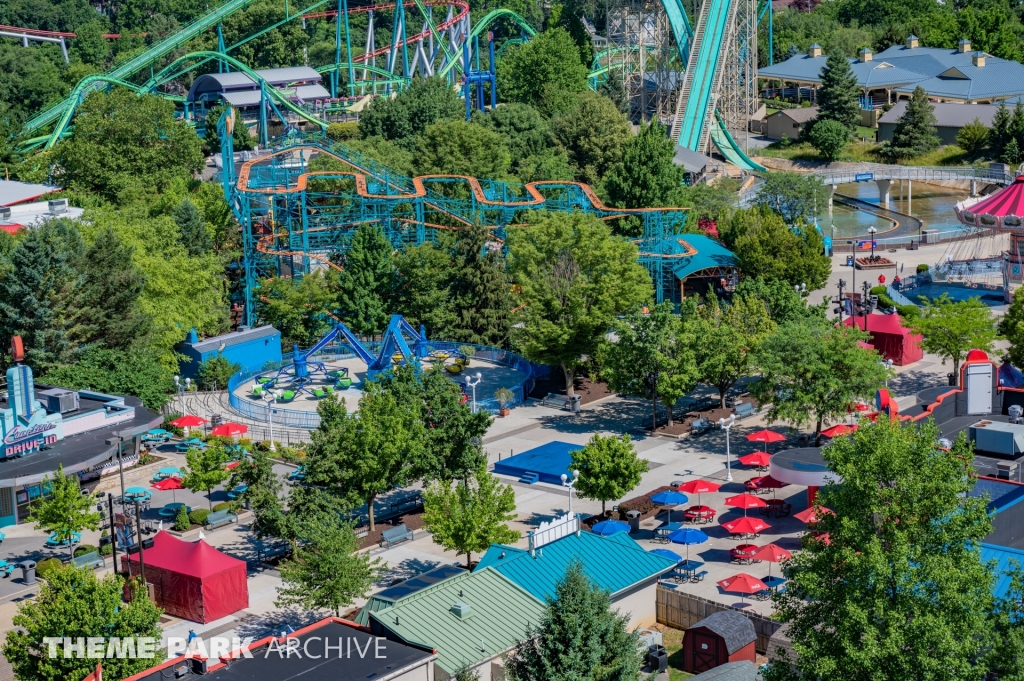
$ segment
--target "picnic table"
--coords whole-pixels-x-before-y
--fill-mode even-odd
[[[757,551],[758,547],[753,544],[741,544],[729,550],[731,560],[744,564],[748,564],[755,562],[752,556]]]
[[[168,518],[176,517],[179,509],[184,507],[187,513],[191,513],[191,509],[186,504],[179,502],[167,504],[160,509],[159,509],[158,513],[161,517]]]
[[[680,522],[674,522],[670,523],[665,523],[657,528],[655,530],[656,539],[667,542],[668,540],[668,535],[677,530],[681,529],[684,524]]]
[[[685,579],[690,581],[694,581],[698,570],[705,565],[703,562],[691,559],[687,559],[677,565],[676,570],[677,572],[682,574]]]
[[[197,438],[191,438],[191,439],[180,442],[175,446],[176,451],[183,452],[187,452],[188,450],[193,448],[202,450],[207,446],[205,442]]]
[[[789,514],[792,505],[787,503],[782,499],[770,499],[765,501],[766,505],[763,509],[758,509],[763,515],[770,516],[781,517]]]
[[[772,594],[776,593],[788,580],[784,578],[776,576],[769,576],[771,577],[766,577],[761,580],[768,588],[753,595],[753,597],[759,600],[767,600],[771,598]]]
[[[158,470],[154,476],[154,480],[162,480],[171,477],[180,477],[181,471],[176,467],[165,467]]]
[[[9,562],[6,560],[0,559],[0,572],[5,578],[10,576],[17,567],[16,563]]]
[[[227,495],[228,499],[232,500],[236,499],[247,491],[248,486],[243,484],[237,486],[230,491],[229,491]]]
[[[171,436],[171,433],[163,429],[151,429],[144,434],[142,438],[142,442],[165,442],[169,440]]]
[[[709,523],[713,520],[716,514],[716,510],[707,506],[699,505],[687,508],[684,512],[684,518],[696,524]]]
[[[73,532],[70,537],[70,538],[62,540],[58,540],[58,533],[53,531],[46,540],[46,546],[65,546],[81,543],[81,533],[77,532]]]

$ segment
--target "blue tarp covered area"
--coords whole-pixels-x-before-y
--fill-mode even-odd
[[[553,441],[522,453],[497,462],[494,466],[494,473],[522,478],[527,473],[537,473],[539,481],[554,484],[561,484],[561,476],[564,472],[568,476],[571,463],[571,453],[576,450],[582,449],[582,445],[578,445],[559,441]]]

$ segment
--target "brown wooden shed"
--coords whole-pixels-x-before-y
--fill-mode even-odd
[[[729,662],[746,661],[754,662],[756,634],[753,624],[747,617],[735,611],[728,610],[716,613],[698,622],[687,629],[684,635],[683,647],[684,653],[683,670],[694,674],[706,671]]]

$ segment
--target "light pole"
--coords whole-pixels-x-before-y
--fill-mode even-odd
[[[803,283],[799,285],[794,285],[794,289],[797,294],[802,296],[802,295],[806,294],[807,290],[806,283]]]
[[[180,376],[176,375],[172,378],[176,387],[176,391],[180,391],[181,406],[182,414],[186,415],[185,396],[185,392],[189,387],[191,382],[191,378],[186,378],[182,384]]]
[[[567,475],[564,472],[561,476],[562,485],[568,488],[569,500],[569,513],[572,517],[572,494],[575,484],[578,480],[580,475],[578,470],[572,470],[572,481],[570,482]]]
[[[838,288],[839,292],[838,299],[839,307],[837,308],[839,312],[839,318],[840,326],[842,323],[842,318],[844,302],[843,299],[843,289],[847,287],[846,281],[840,278],[838,284]]]
[[[862,307],[864,318],[864,326],[863,330],[866,334],[868,330],[868,317],[871,312],[871,308],[869,298],[871,288],[869,282],[863,282],[862,287],[863,294],[862,295]]]
[[[726,438],[727,460],[726,464],[727,470],[727,475],[726,480],[731,481],[733,480],[730,461],[731,456],[730,447],[730,431],[735,421],[735,414],[731,414],[728,420],[723,417],[719,419],[718,423],[720,427],[726,431]]]
[[[875,258],[874,252],[875,244],[875,235],[877,232],[877,228],[874,226],[870,226],[867,230],[870,236],[871,250],[870,261],[874,262]]]
[[[269,431],[269,437],[270,441],[269,450],[271,452],[276,452],[273,436],[272,423],[272,405],[278,397],[279,397],[284,393],[280,390],[269,390],[264,393],[263,399],[267,402],[267,416]]]
[[[477,413],[476,398],[476,386],[480,383],[482,376],[480,372],[478,372],[474,375],[475,381],[471,378],[467,378],[466,383],[467,387],[471,388],[472,392],[472,402],[471,409],[472,413]]]

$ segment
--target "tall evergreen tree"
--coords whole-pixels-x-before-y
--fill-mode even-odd
[[[880,152],[883,157],[893,161],[920,155],[936,149],[940,143],[935,127],[936,120],[933,107],[924,89],[919,86],[916,87],[904,113],[895,127],[891,141],[883,144]]]
[[[146,333],[150,319],[140,308],[139,301],[145,287],[146,277],[132,265],[133,249],[108,227],[99,233],[85,256],[85,275],[82,296],[84,309],[88,310],[86,321],[89,327],[89,339],[98,342],[111,349],[126,349]]]
[[[394,289],[394,269],[392,261],[393,246],[381,229],[375,224],[363,223],[356,230],[348,250],[343,254],[341,261],[344,271],[340,278],[339,308],[341,316],[356,333],[369,335],[383,332],[388,324],[392,297]]]
[[[84,330],[78,325],[84,309],[81,303],[82,279],[79,268],[85,253],[85,242],[71,221],[61,219],[49,221],[28,233],[11,254],[11,269],[0,281],[0,337],[7,339],[20,334],[25,345],[27,363],[40,373],[70,361]]]
[[[456,265],[458,269],[452,287],[452,292],[457,318],[451,330],[453,340],[497,346],[504,346],[509,334],[511,302],[508,279],[504,267],[504,263],[496,250],[492,250],[487,243],[490,235],[487,226],[475,225],[461,230],[456,245]]]
[[[201,212],[190,200],[184,198],[174,211],[173,218],[180,231],[179,240],[190,256],[194,257],[204,255],[212,250],[213,245]]]
[[[828,57],[820,75],[822,85],[818,92],[819,111],[817,121],[832,120],[839,122],[851,131],[855,129],[860,117],[858,99],[857,95],[860,90],[849,62],[845,55],[834,50]]]
[[[681,185],[684,169],[672,163],[676,147],[660,123],[654,122],[642,126],[638,134],[632,137],[623,145],[622,160],[614,166],[606,179],[606,189],[613,205],[625,208],[646,208],[666,205],[670,193]]]
[[[513,681],[634,681],[640,678],[640,656],[637,649],[637,634],[628,631],[628,617],[611,610],[610,595],[592,584],[584,572],[580,562],[574,561],[568,566],[565,576],[556,584],[555,598],[548,603],[547,611],[536,629],[531,627],[526,638],[509,653],[506,662],[506,675]]]
[[[1001,101],[997,110],[994,116],[989,134],[989,145],[994,158],[999,158],[1002,156],[1006,146],[1012,137],[1011,128],[1012,115],[1010,111],[1007,107],[1005,101]]]

